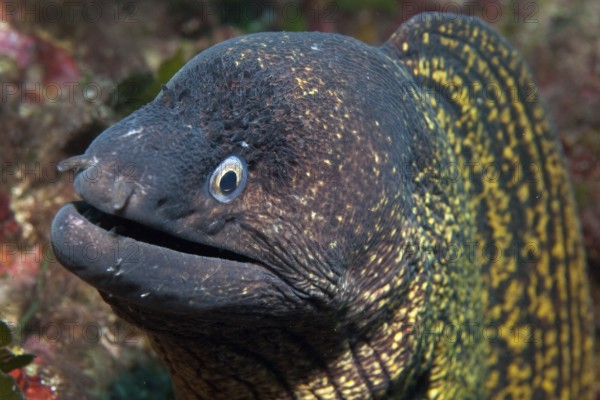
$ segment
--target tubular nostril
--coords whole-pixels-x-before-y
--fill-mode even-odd
[[[59,172],[68,172],[72,171],[76,175],[88,169],[97,168],[90,176],[74,180],[75,191],[80,194],[83,198],[92,197],[103,198],[110,206],[115,211],[121,211],[126,207],[129,200],[134,192],[133,184],[130,176],[114,176],[110,173],[112,169],[99,170],[101,166],[96,158],[85,155],[78,155],[64,160],[59,163],[57,167]]]
[[[58,164],[57,168],[59,172],[64,172],[73,171],[76,173],[94,164],[94,161],[85,155],[74,156],[69,158],[62,161]]]

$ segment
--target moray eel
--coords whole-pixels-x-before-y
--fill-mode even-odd
[[[63,161],[61,169],[76,171],[74,186],[83,201],[65,205],[56,216],[51,231],[56,256],[71,271],[97,289],[118,315],[144,330],[169,371],[178,399],[580,399],[591,397],[592,324],[584,253],[573,198],[560,147],[527,67],[514,49],[488,26],[473,18],[434,13],[418,15],[401,26],[379,49],[342,35],[315,33],[261,33],[227,40],[196,55],[167,84],[155,100],[99,135],[82,155]]]

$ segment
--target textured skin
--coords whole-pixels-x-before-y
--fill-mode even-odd
[[[55,251],[64,264],[98,288],[117,314],[144,329],[170,371],[180,399],[413,399],[590,399],[592,338],[590,305],[580,233],[560,148],[528,71],[518,55],[499,36],[477,20],[449,15],[423,14],[406,23],[379,49],[340,35],[267,33],[232,39],[203,52],[184,67],[155,101],[99,136],[76,166],[84,170],[92,159],[107,167],[130,162],[143,170],[131,188],[106,172],[93,186],[79,178],[75,189],[94,207],[192,242],[224,249],[249,257],[243,279],[216,268],[213,279],[204,273],[211,263],[200,259],[196,269],[177,269],[177,256],[156,252],[157,266],[136,265],[148,274],[120,288],[121,276],[87,273],[87,266],[66,255],[58,239],[68,237],[74,217],[57,216],[52,228]],[[238,200],[220,205],[206,193],[206,177],[229,154],[239,154],[249,162],[248,183]],[[158,267],[167,287],[170,276],[184,273],[181,293],[160,300],[161,288],[150,281]],[[271,284],[245,283],[262,273]]]
[[[404,26],[390,38],[386,46],[401,58],[420,87],[451,87],[450,102],[428,97],[459,165],[472,165],[476,173],[464,180],[472,224],[476,231],[476,254],[487,254],[473,272],[482,278],[480,295],[485,325],[495,326],[492,338],[500,331],[505,333],[496,341],[484,340],[488,371],[486,382],[487,391],[498,398],[589,398],[592,379],[592,316],[585,271],[585,259],[574,205],[561,153],[529,72],[517,53],[504,40],[481,24],[463,18],[450,23],[432,17],[414,21]],[[485,246],[494,243],[490,248],[505,251],[504,256],[497,257],[488,253]],[[435,159],[455,161],[451,157],[441,154]],[[470,88],[469,94],[459,92],[466,86]]]

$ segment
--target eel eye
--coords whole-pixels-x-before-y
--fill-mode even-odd
[[[211,195],[218,201],[222,203],[228,203],[234,200],[244,189],[247,179],[247,164],[241,157],[233,155],[224,159],[214,171],[211,176],[209,184],[209,190]]]

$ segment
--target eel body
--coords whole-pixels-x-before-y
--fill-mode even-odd
[[[84,201],[63,206],[52,224],[54,252],[66,267],[96,288],[120,316],[143,329],[170,372],[177,396],[181,399],[581,399],[591,398],[592,324],[585,261],[574,202],[559,145],[530,74],[519,55],[498,34],[476,19],[446,14],[420,14],[404,24],[379,49],[340,35],[316,33],[261,33],[228,40],[200,53],[180,70],[153,101],[98,136],[83,155],[64,161],[61,168],[76,170],[75,188]]]

